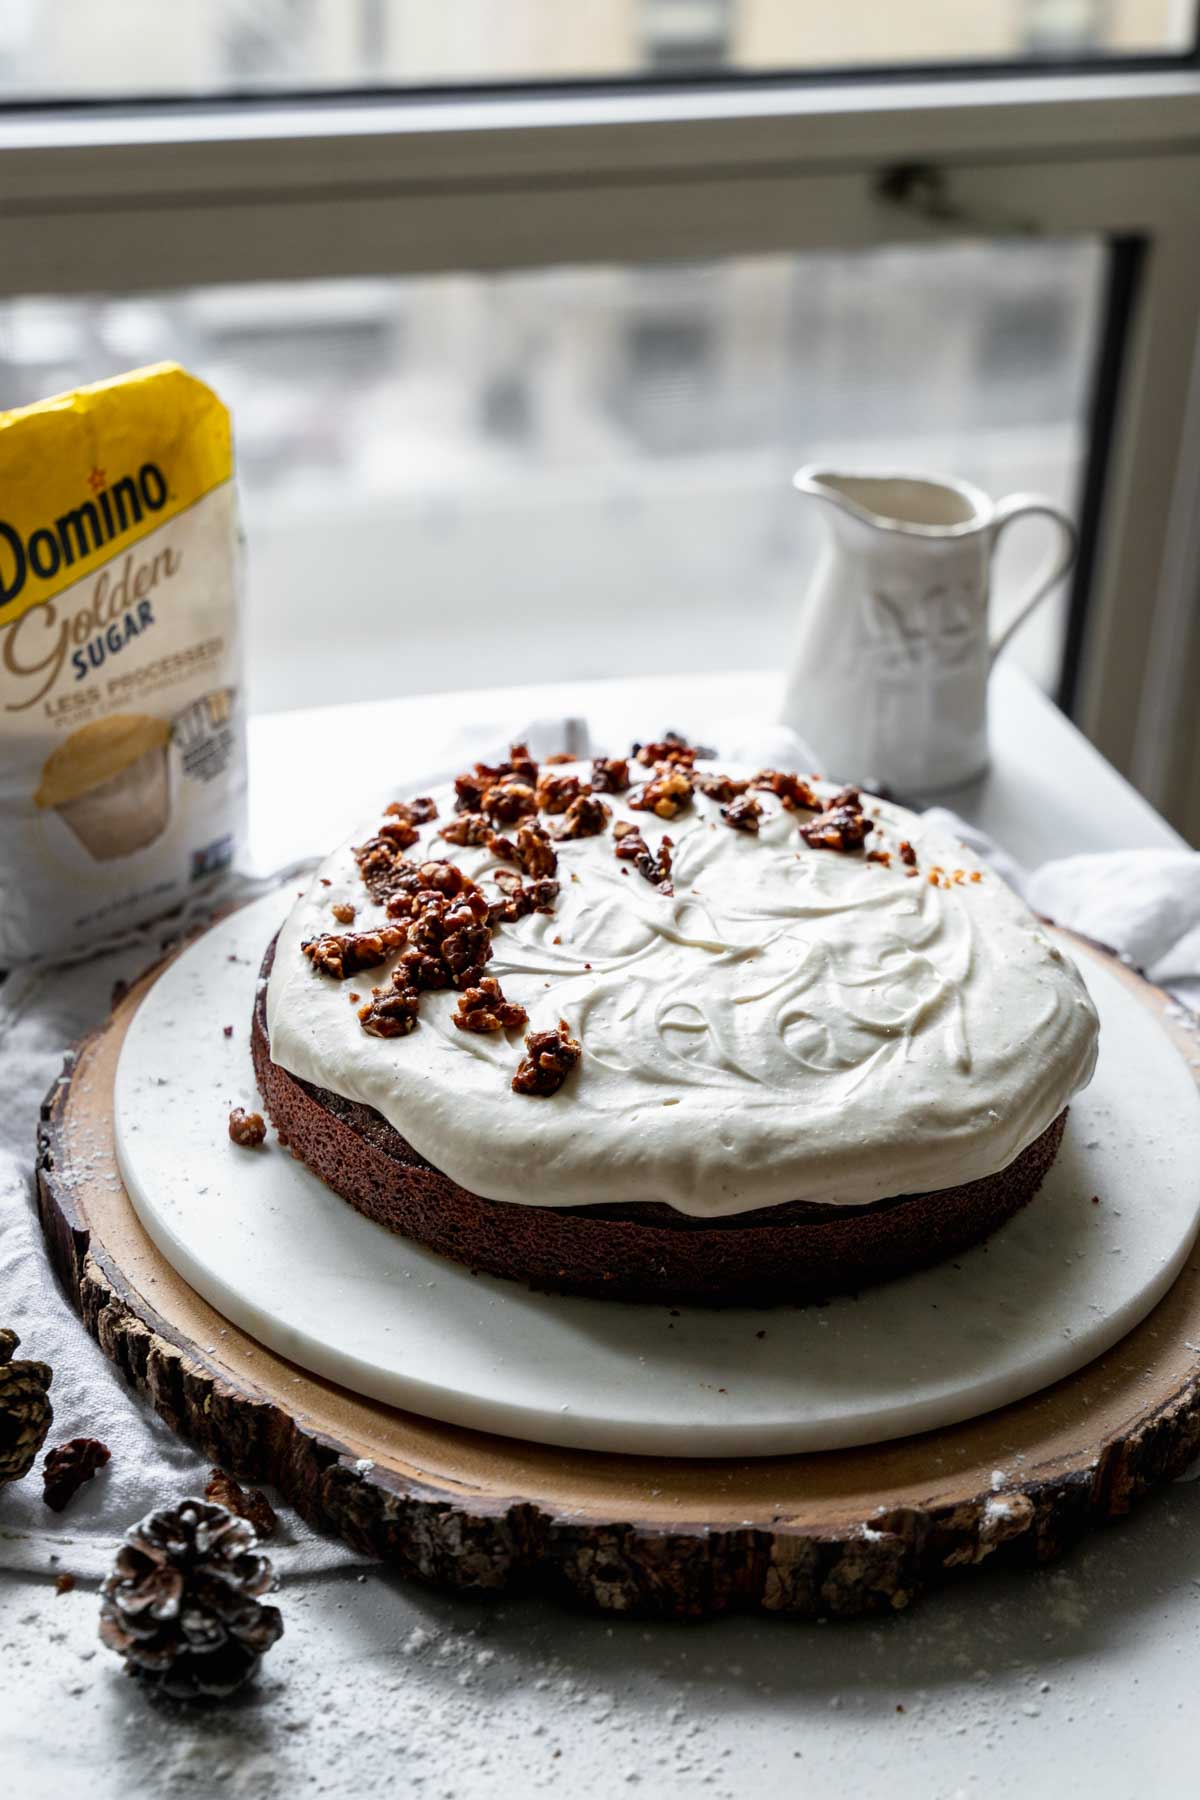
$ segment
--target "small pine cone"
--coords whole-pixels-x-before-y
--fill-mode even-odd
[[[20,1340],[12,1330],[0,1330],[0,1484],[24,1478],[32,1466],[49,1430],[54,1414],[47,1394],[53,1378],[50,1366],[40,1361],[11,1360]]]
[[[253,1675],[263,1654],[280,1638],[284,1626],[277,1607],[261,1604],[258,1597],[275,1587],[270,1559],[257,1553],[258,1538],[251,1525],[222,1506],[191,1497],[175,1507],[151,1513],[127,1531],[112,1572],[102,1585],[100,1637],[105,1644],[126,1659],[128,1673],[178,1699],[225,1697]]]

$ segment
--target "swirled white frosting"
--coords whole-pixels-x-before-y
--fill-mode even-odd
[[[434,1166],[482,1197],[537,1206],[661,1201],[695,1217],[720,1217],[797,1199],[843,1206],[951,1186],[999,1171],[1046,1128],[1093,1072],[1098,1024],[1079,972],[1012,891],[958,844],[896,805],[867,800],[877,828],[867,844],[893,853],[890,865],[806,846],[795,816],[766,794],[758,837],[729,829],[715,803],[697,795],[693,810],[666,825],[606,795],[615,817],[632,818],[653,847],[665,830],[674,839],[674,898],[664,897],[613,852],[612,833],[560,844],[558,910],[497,927],[489,970],[540,1030],[565,1018],[584,1051],[579,1065],[553,1098],[517,1096],[509,1084],[523,1047],[519,1034],[470,1035],[452,1025],[456,994],[425,993],[417,1030],[386,1041],[364,1034],[349,996],[386,982],[391,964],[339,983],[316,972],[301,951],[302,940],[338,927],[330,906],[348,900],[358,908],[354,930],[383,922],[384,910],[368,899],[351,852],[378,824],[372,819],[326,860],[282,928],[266,1000],[272,1057],[292,1074],[375,1108]],[[498,864],[487,850],[447,846],[432,821],[409,857],[447,856],[492,892]],[[896,854],[901,838],[913,843],[920,866],[913,878]],[[453,809],[452,791],[436,794],[443,820]]]

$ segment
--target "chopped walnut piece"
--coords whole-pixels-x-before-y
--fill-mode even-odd
[[[378,834],[364,844],[355,848],[353,853],[365,886],[372,898],[379,902],[385,902],[396,887],[415,866],[402,855],[400,847]]]
[[[302,942],[301,949],[319,972],[338,980],[383,962],[406,942],[407,932],[405,926],[383,926],[376,929],[353,933],[330,933]]]
[[[673,841],[667,835],[662,838],[657,855],[651,852],[637,827],[628,821],[621,821],[615,831],[617,840],[614,846],[614,854],[619,859],[632,862],[643,877],[665,895],[670,896],[674,891],[671,879]]]
[[[899,845],[899,853],[901,861],[910,868],[915,868],[917,864],[916,852],[912,844],[907,840],[902,840]]]
[[[481,811],[484,792],[492,783],[493,777],[490,771],[485,777],[478,773],[478,767],[476,773],[463,773],[456,777],[454,783],[456,795],[456,812],[477,812]]]
[[[232,1142],[242,1147],[255,1148],[263,1144],[266,1137],[266,1124],[261,1114],[257,1112],[247,1112],[240,1106],[230,1110],[228,1121],[228,1134]]]
[[[545,774],[540,778],[536,791],[537,806],[540,810],[553,814],[564,813],[581,794],[591,793],[591,789],[575,776]]]
[[[367,1034],[385,1039],[389,1039],[409,1034],[417,1025],[420,1000],[420,993],[413,987],[399,985],[398,978],[402,972],[398,969],[393,975],[393,984],[390,989],[373,988],[371,999],[357,1011],[362,1028]]]
[[[634,810],[652,812],[664,819],[673,819],[692,803],[692,783],[689,775],[677,767],[660,767],[650,780],[630,793],[627,804]]]
[[[823,803],[807,781],[794,772],[766,769],[757,772],[749,784],[751,789],[771,792],[778,798],[785,809],[791,811],[800,810],[821,811]]]
[[[532,786],[537,784],[538,777],[538,764],[531,756],[527,743],[520,743],[510,746],[508,762],[502,766],[501,773],[514,775],[519,781]]]
[[[731,828],[742,832],[754,834],[758,834],[762,810],[761,803],[750,794],[743,794],[721,807],[722,817]]]
[[[501,860],[519,863],[519,854],[516,846],[509,837],[493,832],[487,840],[488,847],[494,857]]]
[[[885,850],[875,849],[865,853],[867,862],[877,863],[885,866],[890,866],[891,860],[891,853]]]
[[[411,919],[422,909],[428,896],[437,894],[449,899],[462,894],[479,893],[476,884],[456,865],[444,859],[436,859],[417,865],[408,863],[392,877],[386,905],[389,916],[399,919]]]
[[[620,793],[626,791],[630,784],[629,765],[625,758],[607,758],[599,757],[592,760],[591,788],[594,792],[607,793]]]
[[[347,924],[353,923],[356,916],[356,909],[353,904],[346,902],[336,902],[331,907],[332,916],[340,923]]]
[[[397,851],[403,851],[415,845],[419,839],[419,832],[415,824],[409,819],[398,817],[384,819],[377,832],[377,838],[392,845]]]
[[[471,890],[451,902],[432,892],[409,928],[410,947],[432,962],[440,961],[445,967],[447,977],[435,985],[464,987],[478,984],[484,964],[492,957],[487,900],[473,883]]]
[[[866,837],[874,828],[874,822],[863,815],[861,796],[855,788],[844,788],[830,800],[825,810],[808,823],[800,827],[801,834],[810,847],[845,852],[862,847]]]
[[[441,958],[411,947],[402,953],[399,966],[393,977],[393,982],[402,989],[431,990],[445,989],[453,986],[449,971]]]
[[[562,751],[547,756],[544,760],[544,766],[560,766],[575,762],[579,760],[572,752]]]
[[[611,816],[611,810],[605,803],[589,793],[580,793],[569,805],[554,835],[559,840],[577,839],[602,833],[605,829]]]
[[[456,1012],[452,1016],[454,1025],[461,1030],[479,1033],[487,1033],[517,1029],[528,1024],[528,1014],[524,1007],[506,1000],[497,981],[486,977],[477,986],[469,988],[460,995]]]
[[[492,823],[481,812],[459,812],[442,826],[439,835],[447,841],[458,846],[488,845],[493,835]]]
[[[260,1540],[273,1536],[277,1528],[277,1515],[264,1494],[258,1489],[244,1490],[235,1478],[218,1467],[213,1467],[204,1490],[204,1498],[247,1520],[253,1527]]]
[[[385,814],[417,825],[430,822],[438,816],[436,802],[429,796],[418,796],[409,801],[394,801],[385,808]]]
[[[485,790],[481,799],[481,808],[494,823],[504,825],[516,824],[520,819],[537,811],[537,801],[534,789],[526,783],[515,780],[506,780],[491,784]]]
[[[552,877],[557,869],[557,854],[547,833],[538,823],[521,824],[518,830],[515,858],[522,870],[532,878]]]
[[[580,1059],[581,1047],[579,1040],[572,1038],[565,1020],[560,1020],[557,1029],[529,1033],[526,1037],[526,1053],[519,1064],[511,1084],[514,1092],[533,1096],[548,1097],[557,1092]]]
[[[685,737],[673,731],[667,731],[661,740],[633,745],[633,753],[643,765],[650,767],[665,763],[689,767],[698,759],[711,760],[717,755],[713,748],[690,744]]]
[[[547,879],[537,879],[525,886],[515,872],[501,871],[496,878],[504,897],[492,903],[489,910],[490,924],[515,921],[534,912],[552,914],[560,890],[558,881]]]
[[[751,784],[748,779],[736,779],[726,774],[698,772],[694,777],[694,785],[704,796],[722,803],[727,803],[746,793]]]

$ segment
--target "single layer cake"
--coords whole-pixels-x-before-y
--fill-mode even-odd
[[[1071,1096],[1091,1078],[1098,1020],[1076,968],[1009,888],[954,841],[897,805],[788,773],[733,768],[671,739],[643,748],[640,760],[535,767],[524,752],[366,824],[325,861],[268,952],[252,1033],[260,1091],[281,1137],[328,1185],[370,1217],[474,1268],[546,1287],[623,1299],[756,1304],[808,1299],[900,1273],[975,1243],[1031,1198],[1055,1156]]]

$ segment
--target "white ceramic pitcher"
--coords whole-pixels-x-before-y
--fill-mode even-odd
[[[829,535],[801,616],[781,721],[815,746],[825,772],[850,782],[881,781],[901,795],[920,795],[962,784],[987,767],[987,684],[990,667],[1019,625],[1068,572],[1077,550],[1074,526],[1055,505],[1037,496],[1017,493],[996,503],[967,483],[902,475],[843,474],[809,465],[794,475],[794,487],[822,503]],[[988,635],[989,566],[999,533],[1014,519],[1034,515],[1051,518],[1060,532],[1054,552],[1000,633]]]

